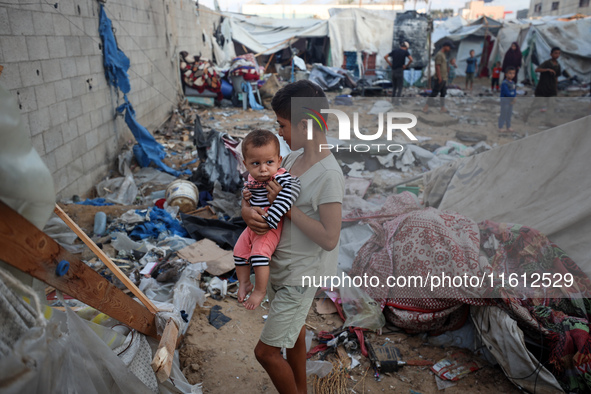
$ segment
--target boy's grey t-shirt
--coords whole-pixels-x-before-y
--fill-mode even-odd
[[[302,276],[336,275],[339,248],[338,244],[332,251],[326,251],[308,237],[294,224],[285,216],[280,241],[271,259],[270,266],[270,284],[278,285],[302,286]],[[330,155],[315,164],[299,177],[301,184],[301,192],[295,204],[306,215],[316,220],[320,220],[318,208],[321,204],[338,202],[342,204],[344,193],[344,178],[340,167],[333,155]],[[297,158],[302,154],[304,150],[299,150],[289,154],[283,161],[282,165],[288,172]]]

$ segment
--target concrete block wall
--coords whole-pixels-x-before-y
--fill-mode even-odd
[[[104,74],[102,44],[98,31],[99,17],[99,2],[95,0],[57,0],[57,8],[43,1],[36,4],[14,0],[5,0],[0,7],[0,64],[5,67],[0,77],[0,85],[9,90],[18,102],[22,118],[33,145],[41,156],[53,175],[58,198],[67,198],[75,194],[85,194],[99,181],[106,176],[113,165],[122,145],[133,137],[122,118],[115,116],[117,106],[123,102],[121,95],[108,85]],[[138,121],[152,132],[165,120],[178,100],[181,87],[177,69],[177,53],[184,50],[211,58],[211,44],[203,39],[203,34],[211,36],[220,18],[206,9],[196,15],[194,2],[190,0],[108,0],[104,6],[114,28],[118,44],[131,60],[130,74],[131,92],[127,96],[134,107]]]

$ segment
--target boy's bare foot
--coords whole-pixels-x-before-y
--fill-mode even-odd
[[[239,303],[243,303],[246,297],[250,292],[253,288],[253,284],[249,281],[250,282],[244,283],[245,284],[240,283],[239,288],[237,295],[237,298]]]
[[[257,308],[261,303],[264,299],[265,293],[264,291],[259,291],[255,289],[250,296],[244,303],[245,307],[249,310],[253,310]]]

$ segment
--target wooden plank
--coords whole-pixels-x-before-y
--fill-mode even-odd
[[[146,335],[157,338],[155,315],[139,303],[134,300],[63,248],[47,235],[9,207],[0,201],[0,259],[22,271],[89,305],[119,321]],[[56,275],[56,267],[62,259],[70,263],[70,269],[62,276]]]
[[[167,322],[160,342],[154,357],[151,363],[151,366],[157,377],[160,382],[163,382],[169,379],[177,341],[179,330],[172,318],[170,318]]]
[[[56,203],[54,211],[80,238],[99,258],[123,284],[143,303],[150,312],[155,313],[159,311],[156,307],[145,295],[119,268],[84,232]]]

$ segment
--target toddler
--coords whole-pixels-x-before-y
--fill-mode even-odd
[[[244,304],[247,309],[253,310],[261,303],[266,293],[266,289],[269,276],[269,261],[277,246],[281,235],[282,218],[291,208],[300,193],[300,183],[299,179],[290,175],[281,165],[280,146],[277,137],[270,131],[257,129],[247,135],[242,144],[242,151],[244,162],[249,174],[245,187],[248,191],[243,197],[249,201],[250,205],[262,208],[267,212],[264,218],[271,229],[263,235],[258,235],[249,228],[245,229],[239,238],[234,248],[234,257],[237,277],[239,282],[238,301]],[[272,203],[268,200],[267,184],[273,179],[283,187]],[[253,286],[250,280],[250,264],[253,268],[256,279],[253,291],[249,298],[245,300],[246,296],[253,290]]]
[[[503,127],[505,124],[508,132],[513,132],[511,125],[511,120],[516,94],[516,86],[513,80],[517,70],[513,67],[508,67],[505,73],[505,78],[501,85],[501,91],[500,95],[501,99],[501,108],[498,122],[499,132],[504,132]]]
[[[500,75],[502,71],[501,65],[501,61],[497,61],[495,67],[493,68],[492,75],[491,90],[494,91],[496,87],[497,92],[499,89],[499,85]]]

